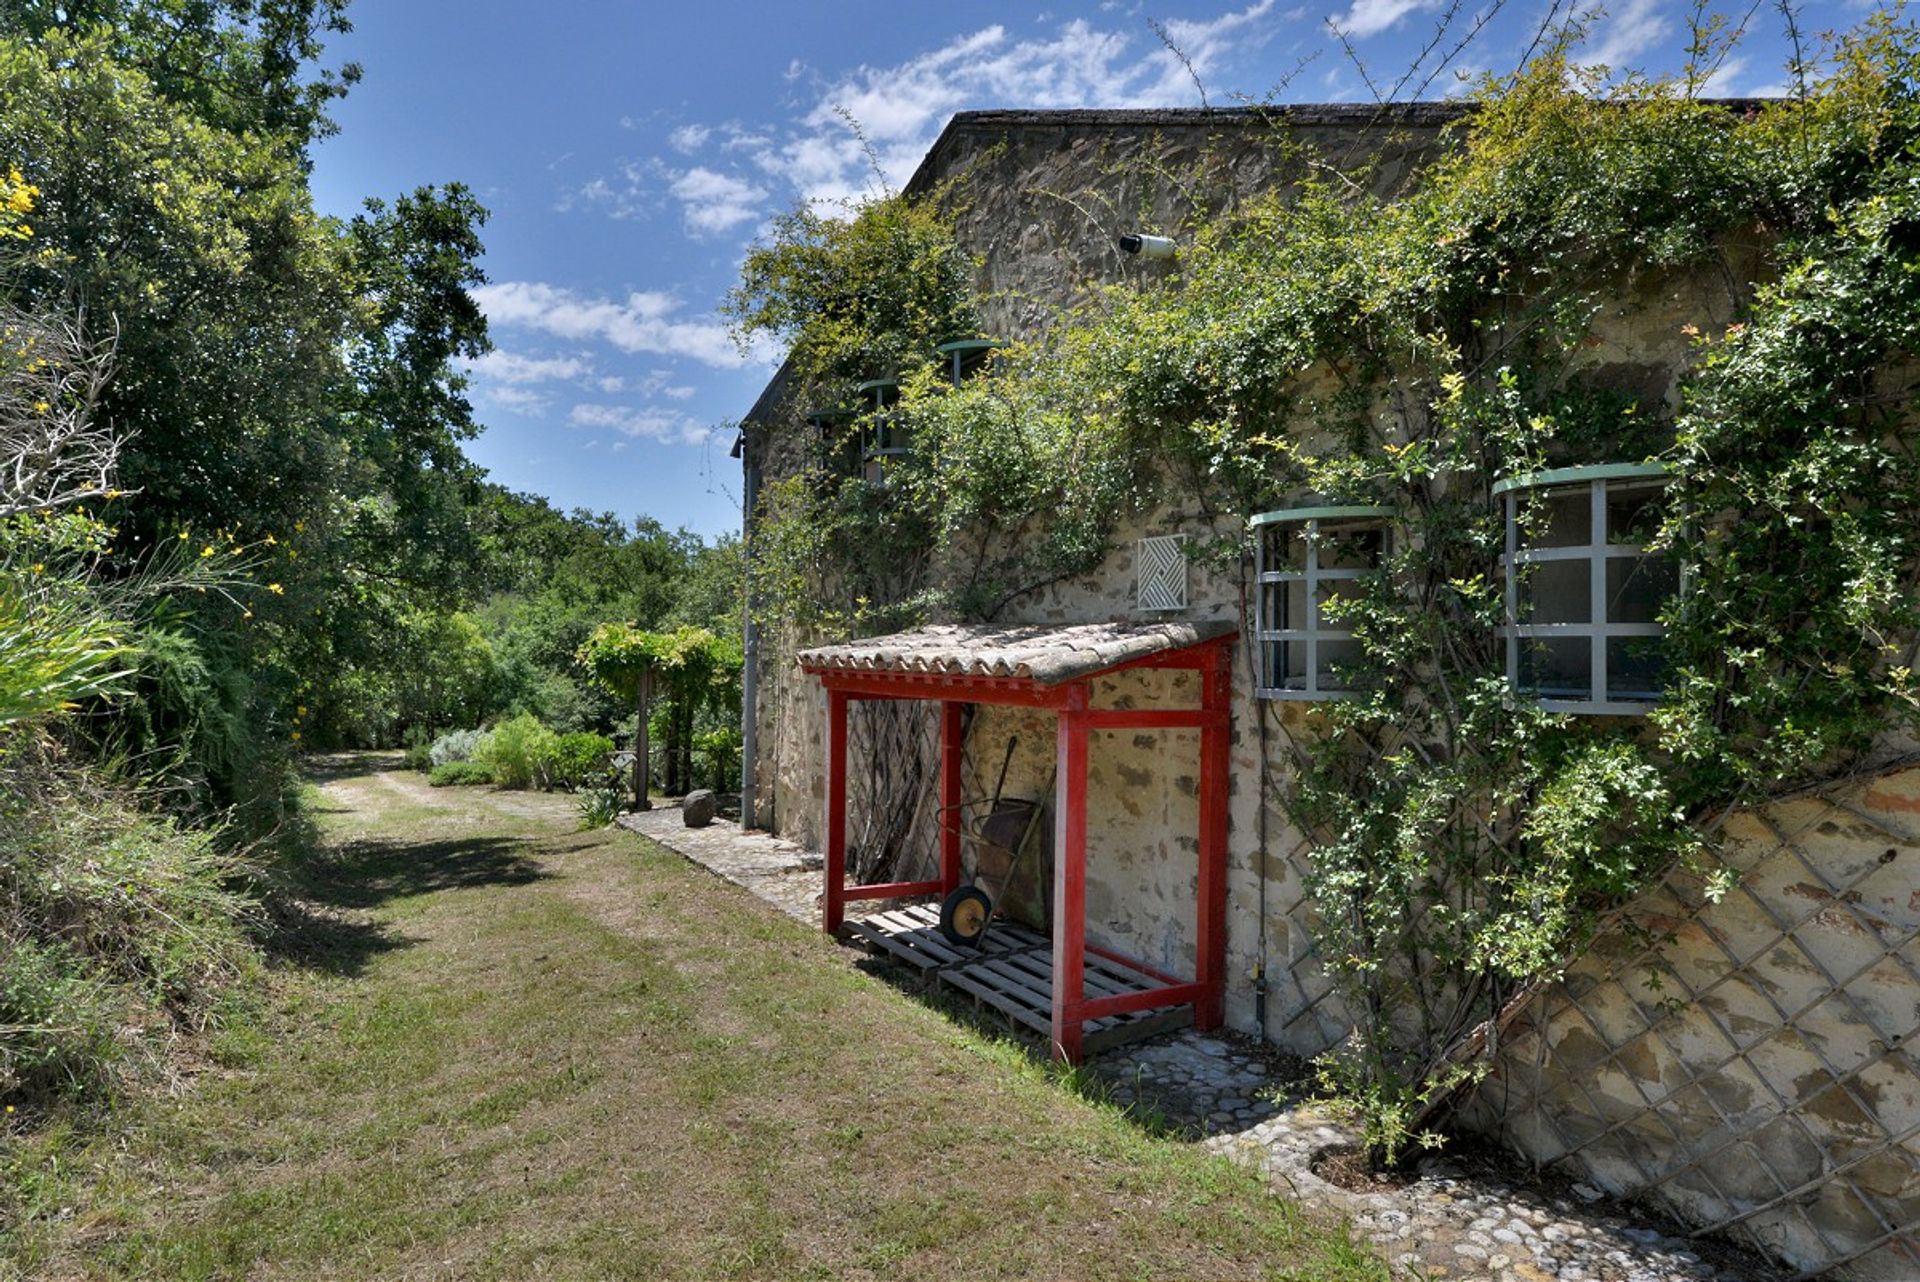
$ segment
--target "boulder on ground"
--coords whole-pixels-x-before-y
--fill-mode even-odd
[[[717,813],[717,798],[711,790],[702,789],[691,792],[685,797],[682,806],[684,825],[690,828],[706,827],[712,823]]]

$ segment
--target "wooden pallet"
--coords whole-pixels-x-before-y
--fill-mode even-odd
[[[930,905],[915,905],[849,918],[844,924],[848,934],[917,969],[932,980],[950,986],[1006,1016],[1011,1026],[1051,1037],[1052,941],[1026,927],[995,921],[980,949],[952,944],[938,931],[938,909]],[[1190,1004],[1105,1017],[1085,1023],[1082,1052],[1089,1055],[1192,1023]],[[1082,980],[1089,999],[1145,991],[1158,986],[1146,976],[1107,959],[1088,954]]]
[[[848,918],[842,926],[846,933],[924,972],[939,972],[948,967],[978,962],[982,959],[1051,947],[1048,938],[1022,926],[995,921],[980,948],[953,945],[939,930],[939,909],[935,905],[917,904]]]

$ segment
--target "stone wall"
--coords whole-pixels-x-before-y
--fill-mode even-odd
[[[1468,1104],[1465,1121],[1606,1188],[1658,1199],[1689,1223],[1735,1231],[1810,1269],[1857,1256],[1862,1277],[1920,1277],[1920,1253],[1907,1238],[1920,1206],[1913,1127],[1920,1124],[1920,1082],[1903,1046],[1920,1025],[1914,930],[1920,907],[1903,813],[1920,829],[1920,779],[1902,774],[1828,802],[1805,801],[1734,821],[1731,857],[1747,879],[1723,904],[1703,905],[1697,884],[1677,877],[1610,932],[1511,1029],[1493,1075]],[[1393,191],[1440,145],[1452,109],[1406,112],[1382,125],[1341,109],[1301,109],[1280,130],[1247,113],[988,113],[957,118],[922,167],[918,187],[962,174],[960,234],[982,257],[989,332],[1028,335],[1089,284],[1178,268],[1124,258],[1112,244],[1118,231],[1172,227],[1195,190],[1217,203],[1285,180],[1298,141],[1343,164],[1377,158],[1369,180]],[[1271,800],[1289,781],[1290,736],[1310,733],[1308,704],[1256,701],[1246,647],[1235,657],[1230,784],[1226,1015],[1230,1025],[1307,1056],[1341,1039],[1349,1025],[1314,957],[1312,909],[1304,890],[1306,843]],[[1096,735],[1090,755],[1088,921],[1092,940],[1176,973],[1192,968],[1197,735],[1125,733]],[[1732,319],[1760,245],[1725,245],[1726,271],[1696,278],[1645,276],[1619,283],[1595,317],[1582,354],[1589,376],[1653,404],[1671,401],[1690,348],[1685,326],[1709,330]],[[824,696],[792,663],[792,637],[762,667],[760,788],[781,834],[817,846],[824,806]],[[1134,607],[1134,551],[1140,536],[1182,532],[1191,546],[1244,531],[1244,517],[1178,501],[1126,521],[1101,567],[1013,602],[998,621],[1059,624],[1167,617]],[[1018,738],[1006,795],[1049,796],[1055,731],[1049,715],[983,707],[969,729],[966,796],[988,797],[1010,738]],[[1187,618],[1244,620],[1253,567],[1190,565]],[[793,467],[801,408],[770,394],[756,410],[747,448],[773,478]],[[1130,674],[1103,685],[1100,700],[1183,698],[1166,674]],[[1646,929],[1674,934],[1661,952],[1648,953]]]
[[[1383,156],[1376,181],[1389,191],[1440,145],[1442,129],[1461,114],[1451,106],[1411,106],[1384,113],[1339,107],[1286,109],[1275,113],[1160,111],[982,112],[961,114],[944,131],[908,186],[921,193],[957,177],[957,235],[981,263],[977,282],[986,333],[1004,336],[1033,335],[1089,287],[1174,271],[1168,263],[1129,258],[1116,245],[1123,231],[1169,229],[1193,209],[1191,194],[1204,191],[1216,203],[1284,182],[1304,146],[1328,161],[1347,164],[1368,153]],[[790,656],[816,638],[768,636],[759,697],[758,797],[771,803],[772,824],[797,840],[817,845],[824,784],[820,766],[823,700],[791,669]],[[745,417],[744,460],[770,482],[801,470],[813,450],[805,419],[808,389],[791,385],[784,369]],[[1112,611],[1104,606],[1082,618],[1106,619]]]

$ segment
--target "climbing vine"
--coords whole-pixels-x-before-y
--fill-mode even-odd
[[[1684,860],[1712,878],[1715,830],[1729,810],[1883,761],[1920,713],[1920,461],[1914,456],[1912,375],[1920,342],[1920,32],[1884,14],[1831,44],[1803,95],[1751,112],[1696,98],[1691,80],[1600,82],[1551,50],[1513,78],[1484,84],[1442,154],[1394,192],[1351,167],[1297,164],[1272,191],[1184,227],[1178,271],[1093,292],[1050,320],[1043,337],[1000,354],[996,377],[945,387],[930,366],[908,371],[897,412],[911,425],[915,453],[885,487],[798,485],[772,493],[756,537],[781,547],[764,600],[777,610],[820,591],[822,567],[856,565],[860,548],[917,558],[888,600],[902,609],[990,617],[1027,590],[1096,565],[1121,518],[1173,495],[1200,495],[1214,512],[1247,513],[1302,498],[1393,510],[1392,552],[1334,612],[1365,655],[1357,695],[1288,714],[1282,739],[1293,760],[1269,798],[1308,844],[1321,958],[1338,985],[1355,1031],[1322,1065],[1385,1158],[1427,1138],[1436,1107],[1473,1076],[1514,997],[1560,970],[1614,909]],[[1648,718],[1571,717],[1514,698],[1505,673],[1498,481],[1551,466],[1655,460],[1671,471],[1652,548],[1686,565],[1686,588],[1664,606],[1666,697]],[[814,328],[839,356],[813,367],[857,374],[839,343],[858,327]],[[926,351],[948,334],[886,326]],[[883,274],[841,295],[885,296]],[[827,314],[790,300],[771,316]],[[918,314],[966,315],[958,299]],[[927,235],[952,234],[930,206]]]

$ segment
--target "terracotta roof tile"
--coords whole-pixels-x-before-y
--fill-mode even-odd
[[[1054,686],[1165,651],[1183,648],[1235,633],[1232,621],[1181,621],[1177,622],[1118,622],[1061,626],[935,625],[912,631],[809,649],[798,655],[802,669],[811,672],[891,672],[935,675],[1012,677]]]

